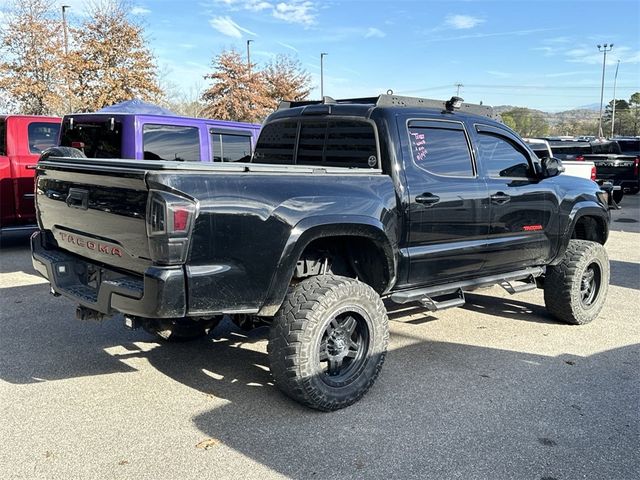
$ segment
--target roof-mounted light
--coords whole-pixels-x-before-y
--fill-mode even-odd
[[[449,112],[453,112],[454,110],[459,109],[462,105],[464,100],[460,97],[454,96],[452,98],[445,103],[446,110]]]

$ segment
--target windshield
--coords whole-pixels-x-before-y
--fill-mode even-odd
[[[83,151],[88,158],[121,158],[122,123],[109,118],[102,121],[77,121],[73,118],[73,122],[65,121],[63,125],[61,140],[61,146],[73,147]]]

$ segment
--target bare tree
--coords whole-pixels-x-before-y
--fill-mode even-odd
[[[90,5],[87,17],[80,26],[71,29],[73,44],[67,62],[71,89],[75,102],[76,109],[80,111],[94,111],[106,106],[134,98],[150,101],[158,101],[162,95],[158,82],[157,66],[154,56],[146,44],[143,26],[132,21],[128,16],[129,4],[121,0],[103,0]]]
[[[54,3],[50,0],[19,0],[10,5],[8,17],[0,31],[0,94],[21,113],[41,115],[62,113],[63,105],[63,83],[61,22],[55,17]]]

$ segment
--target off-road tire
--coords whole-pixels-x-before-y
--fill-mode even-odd
[[[192,341],[204,337],[218,325],[223,317],[221,316],[216,316],[203,319],[180,318],[174,319],[148,319],[143,324],[143,329],[148,332],[156,336],[161,340],[174,343]]]
[[[45,160],[51,157],[57,157],[80,158],[86,158],[86,156],[81,150],[71,147],[59,146],[51,147],[43,151],[40,156],[40,160]]]
[[[277,387],[288,396],[302,404],[321,411],[331,411],[347,407],[360,399],[374,383],[381,369],[385,358],[389,337],[387,312],[379,295],[368,285],[350,278],[333,275],[321,275],[304,280],[290,289],[271,326],[268,349],[271,371]],[[327,357],[329,338],[336,333],[344,338],[355,339],[362,344],[357,358],[340,360],[341,365],[345,366],[345,378],[343,383],[340,376],[332,376]],[[358,320],[349,334],[349,316]],[[342,322],[339,328],[334,328],[335,322]],[[321,361],[327,361],[326,371]],[[368,336],[364,343],[365,329]],[[346,375],[352,369],[351,377]]]
[[[544,283],[544,296],[546,307],[549,313],[557,319],[570,324],[579,325],[586,324],[595,319],[603,308],[606,298],[609,284],[610,272],[609,260],[605,248],[599,243],[582,240],[570,240],[562,262],[557,265],[548,267],[546,273]],[[590,304],[585,304],[585,295],[590,296],[584,282],[589,276],[589,269],[593,270],[597,289]]]

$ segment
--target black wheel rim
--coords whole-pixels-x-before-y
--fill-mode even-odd
[[[367,360],[367,353],[369,349],[370,337],[369,327],[363,315],[350,309],[346,311],[342,310],[332,316],[323,333],[319,348],[319,360],[321,368],[321,378],[327,384],[334,387],[344,386],[354,381],[361,373]]]
[[[584,308],[591,308],[596,302],[600,288],[601,282],[601,271],[599,265],[596,263],[590,263],[583,273],[580,283],[580,295],[581,303]]]

